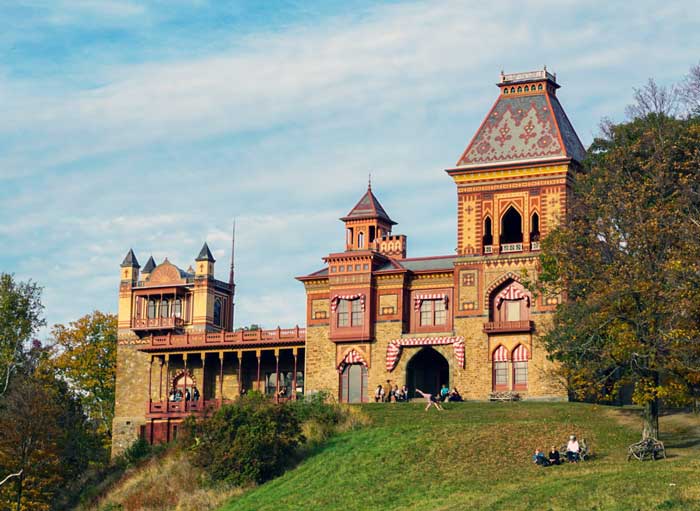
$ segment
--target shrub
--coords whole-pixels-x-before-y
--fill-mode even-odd
[[[197,421],[191,417],[186,423],[193,464],[202,467],[214,481],[224,481],[235,484],[260,483],[279,475],[284,469],[286,462],[291,459],[297,446],[304,441],[298,417],[289,406],[281,406],[273,403],[257,393],[252,393],[234,404],[224,406],[218,410],[208,419]]]

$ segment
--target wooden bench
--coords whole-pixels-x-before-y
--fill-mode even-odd
[[[662,458],[666,458],[665,448],[663,442],[650,438],[649,438],[628,446],[628,451],[627,462],[633,458],[642,461],[649,459],[653,461]]]
[[[584,437],[579,443],[579,458],[581,461],[585,461],[589,458],[591,454],[591,450]],[[567,444],[565,444],[561,447],[560,451],[562,458],[562,462],[567,461],[566,455],[567,449]]]
[[[516,401],[520,400],[520,396],[518,393],[510,391],[503,391],[499,392],[491,392],[489,397],[490,401],[498,401],[502,402],[509,401]]]

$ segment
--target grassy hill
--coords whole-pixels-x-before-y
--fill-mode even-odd
[[[522,402],[518,403],[451,403],[444,412],[424,412],[421,404],[364,405],[363,409],[372,419],[374,425],[334,437],[298,466],[281,477],[235,497],[221,511],[344,510],[516,510],[535,509],[542,510],[575,509],[598,510],[700,509],[700,419],[689,414],[661,418],[670,459],[656,462],[626,462],[626,446],[639,439],[640,426],[634,412],[587,404]],[[552,445],[561,445],[571,432],[587,440],[594,453],[593,460],[580,464],[543,468],[531,464],[530,457],[536,446],[546,450]]]

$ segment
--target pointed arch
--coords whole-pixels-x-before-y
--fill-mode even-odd
[[[482,246],[488,246],[493,245],[493,230],[491,216],[487,214],[484,219],[483,233],[484,233],[482,240]]]
[[[519,344],[513,351],[512,374],[513,390],[527,390],[528,386],[528,361],[530,357],[529,350],[523,344]]]
[[[511,203],[501,216],[500,223],[500,237],[499,244],[523,243],[523,214],[515,204]]]
[[[491,357],[494,362],[507,362],[510,358],[510,354],[507,348],[502,344],[498,344],[491,353]]]
[[[484,297],[484,307],[488,309],[491,298],[495,290],[500,287],[506,287],[503,285],[510,281],[514,281],[522,284],[521,278],[518,274],[511,272],[506,272],[497,279],[492,282],[487,288]]]

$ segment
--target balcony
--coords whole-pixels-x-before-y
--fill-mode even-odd
[[[235,402],[229,399],[219,400],[221,399],[207,399],[209,400],[171,401],[152,401],[148,403],[147,418],[179,418],[191,415],[201,415],[208,411],[216,410],[222,406]],[[275,402],[280,403],[296,399],[294,396],[290,397],[279,397],[267,396]]]
[[[532,241],[531,244],[531,250],[534,251],[539,251],[540,249],[540,242],[538,241]]]
[[[534,329],[534,322],[527,320],[525,321],[505,321],[489,322],[485,323],[483,329],[486,334],[506,333],[513,333],[532,332]]]
[[[182,318],[174,317],[160,317],[156,318],[132,318],[132,329],[136,331],[161,330],[175,329],[180,328],[185,324]]]
[[[236,347],[274,345],[280,346],[301,344],[305,344],[306,329],[298,327],[286,329],[279,328],[271,330],[239,330],[235,332],[186,333],[179,335],[151,335],[143,338],[145,345],[140,349],[148,351],[175,348],[183,349],[192,348],[201,349],[210,347],[215,348],[225,346]]]
[[[523,243],[508,243],[506,244],[501,245],[501,253],[523,252]]]
[[[491,245],[487,245],[483,247],[483,250],[484,254],[492,254],[493,252],[493,246]]]

